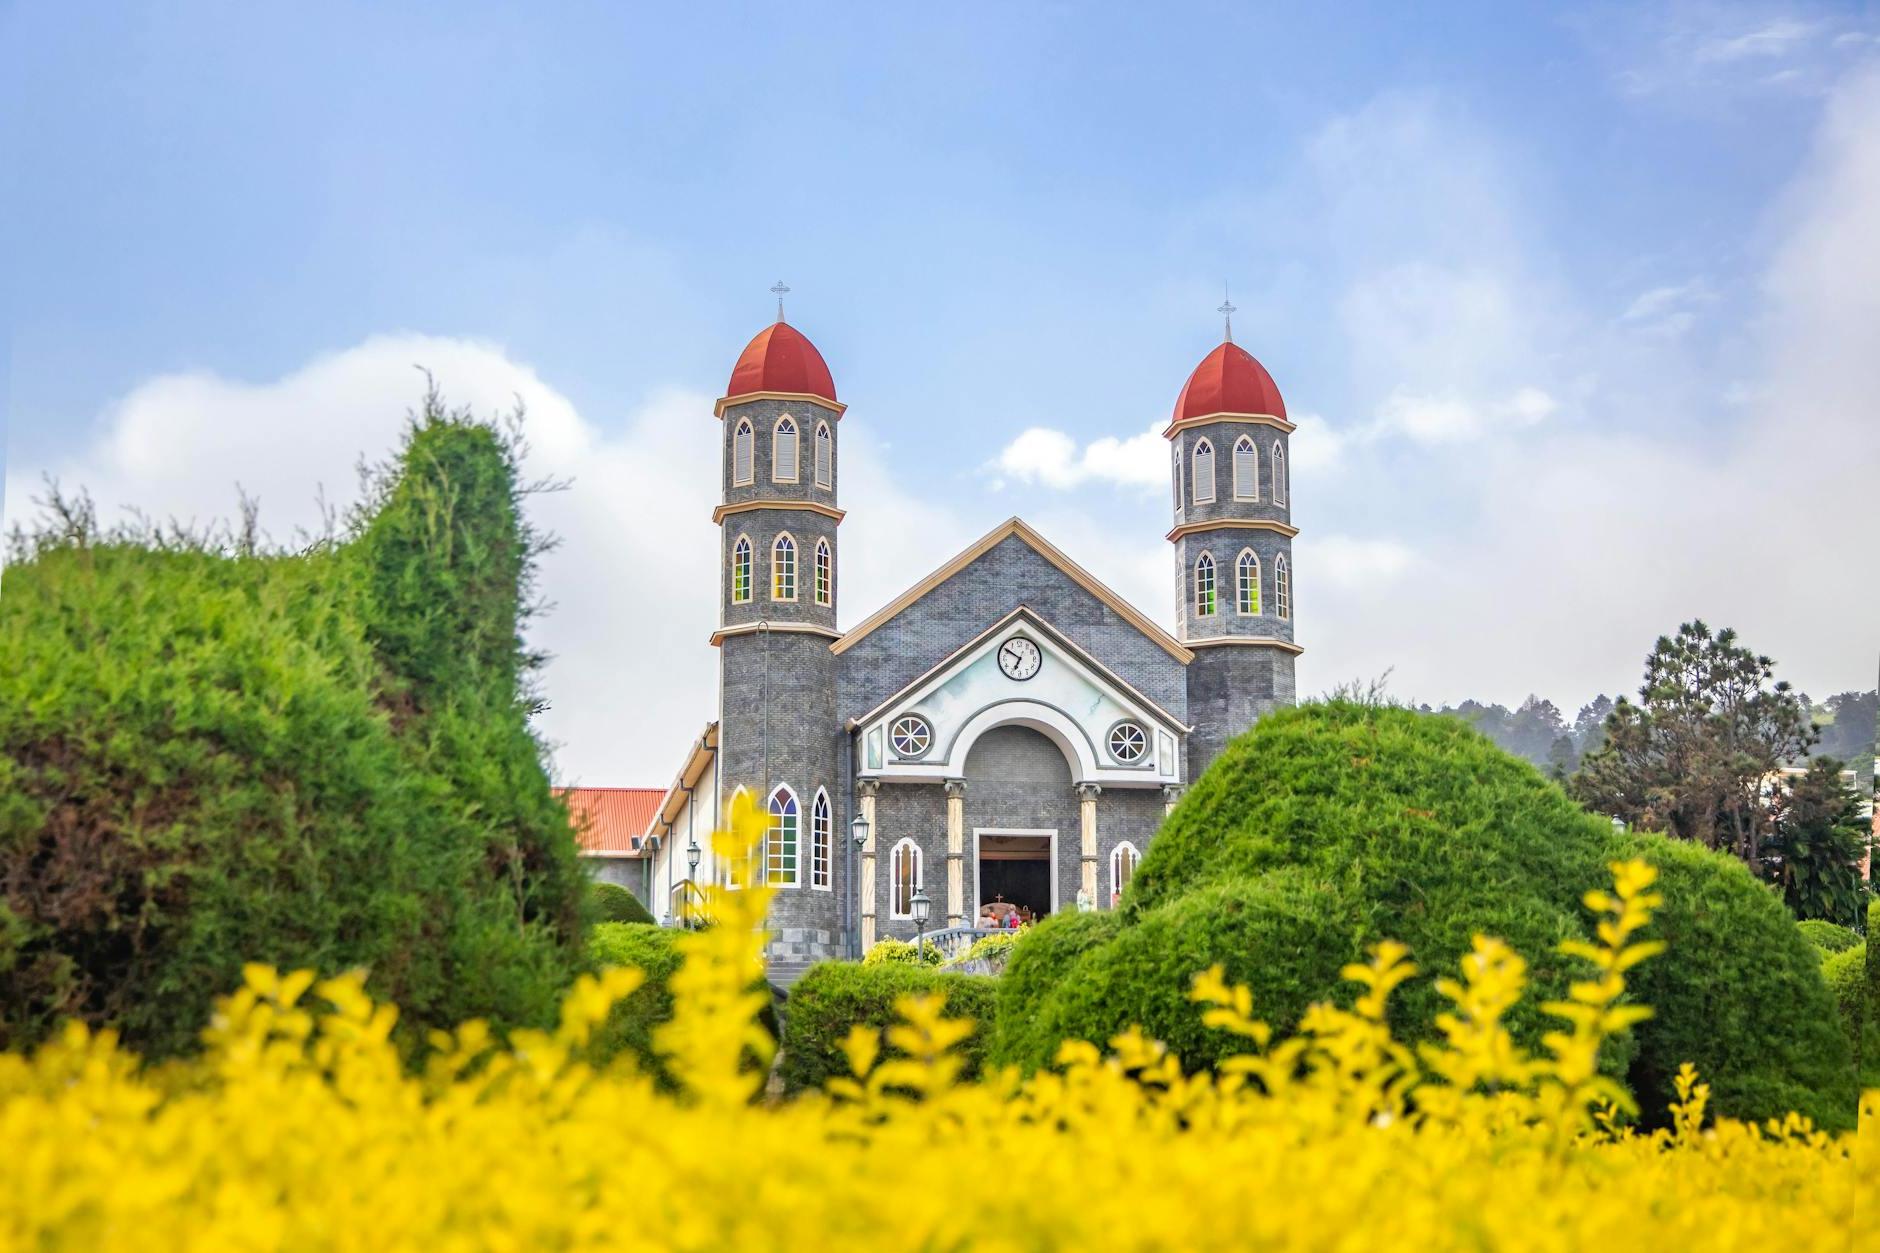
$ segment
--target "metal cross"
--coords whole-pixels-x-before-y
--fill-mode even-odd
[[[783,298],[791,289],[780,280],[768,290],[776,294],[778,306],[777,317],[778,322],[783,322],[785,318],[784,313]]]
[[[1238,310],[1227,297],[1226,290],[1224,285],[1224,303],[1216,309],[1224,316],[1225,324],[1225,330],[1224,335],[1227,342],[1232,342],[1231,314]]]

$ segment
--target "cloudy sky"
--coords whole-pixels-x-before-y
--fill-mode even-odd
[[[1733,626],[1814,695],[1875,684],[1880,588],[1871,573],[1880,502],[1880,20],[1864,5],[1351,6],[1137,5],[778,6],[61,4],[0,5],[0,117],[9,175],[0,268],[6,516],[28,516],[44,475],[90,490],[103,507],[203,519],[233,512],[240,483],[282,540],[354,490],[354,462],[389,450],[429,368],[450,399],[490,412],[526,401],[536,470],[574,479],[537,509],[564,544],[544,564],[547,732],[570,781],[663,784],[714,705],[716,423],[710,406],[783,277],[792,318],[825,352],[845,401],[841,615],[850,623],[1016,512],[1159,620],[1173,619],[1163,423],[1188,370],[1217,342],[1223,283],[1238,307],[1235,336],[1271,369],[1296,419],[1294,478],[1301,691],[1389,671],[1396,695],[1433,702],[1546,695],[1565,707],[1634,685],[1651,639],[1691,616]]]

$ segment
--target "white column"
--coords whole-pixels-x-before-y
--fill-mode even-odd
[[[953,927],[961,926],[964,917],[963,898],[963,799],[966,782],[962,779],[949,779],[945,781],[946,805],[947,869],[947,926]]]
[[[861,947],[864,954],[874,945],[876,937],[876,850],[879,837],[876,827],[878,781],[864,780],[858,783],[860,812],[868,827],[868,834],[862,849],[860,903]]]
[[[1080,803],[1081,865],[1080,889],[1093,908],[1098,904],[1097,798],[1101,791],[1100,784],[1077,784],[1077,793]]]

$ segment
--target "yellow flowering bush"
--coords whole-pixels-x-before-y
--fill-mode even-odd
[[[593,1031],[641,976],[625,968],[582,979],[566,1000],[558,1030],[497,1038],[478,1021],[432,1035],[430,1053],[413,1068],[390,1040],[397,1010],[369,1000],[357,975],[327,980],[250,966],[240,989],[220,1002],[201,1059],[145,1069],[107,1033],[73,1025],[32,1056],[0,1055],[0,1246],[15,1248],[825,1249],[1223,1248],[1847,1248],[1854,1246],[1857,1186],[1874,1175],[1879,1093],[1869,1093],[1859,1134],[1832,1138],[1797,1118],[1761,1126],[1705,1119],[1706,1086],[1686,1069],[1668,1131],[1628,1130],[1629,1096],[1594,1065],[1603,1040],[1650,1013],[1626,1000],[1626,972],[1656,950],[1639,936],[1656,904],[1649,866],[1615,863],[1613,888],[1588,894],[1597,939],[1572,946],[1588,972],[1550,1012],[1561,1024],[1536,1055],[1520,1050],[1500,1021],[1524,990],[1524,960],[1496,939],[1480,937],[1456,974],[1441,979],[1440,1039],[1411,1051],[1385,1027],[1391,993],[1416,972],[1402,946],[1385,943],[1345,972],[1362,990],[1352,1010],[1317,1005],[1285,1040],[1258,1019],[1248,991],[1204,970],[1189,993],[1208,1026],[1242,1040],[1244,1051],[1210,1071],[1189,1075],[1165,1047],[1135,1031],[1098,1046],[1067,1042],[1053,1070],[959,1083],[956,1047],[971,1029],[934,998],[908,997],[886,1033],[857,1027],[845,1042],[851,1074],[796,1100],[767,1099],[764,1074],[739,1061],[775,1047],[758,1024],[764,890],[721,892],[711,904],[719,925],[681,937],[685,960],[671,981],[675,1012],[654,1038],[682,1092],[662,1093],[625,1058],[598,1069],[586,1057]],[[763,818],[739,811],[730,844],[741,850]]]

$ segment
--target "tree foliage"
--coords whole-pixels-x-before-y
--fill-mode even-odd
[[[1606,744],[1587,757],[1572,782],[1572,793],[1592,810],[1621,818],[1629,825],[1731,852],[1754,867],[1773,828],[1774,812],[1766,797],[1767,782],[1782,764],[1803,760],[1816,736],[1802,701],[1786,682],[1774,680],[1772,660],[1741,646],[1733,629],[1713,633],[1701,620],[1681,625],[1674,636],[1660,636],[1647,660],[1639,704],[1621,699],[1606,720]]]
[[[1765,876],[1778,886],[1786,903],[1798,918],[1823,920],[1851,927],[1860,921],[1865,895],[1860,866],[1871,835],[1858,794],[1842,777],[1841,763],[1831,758],[1815,758],[1802,776],[1780,780],[1773,795],[1773,830],[1762,851]]]

